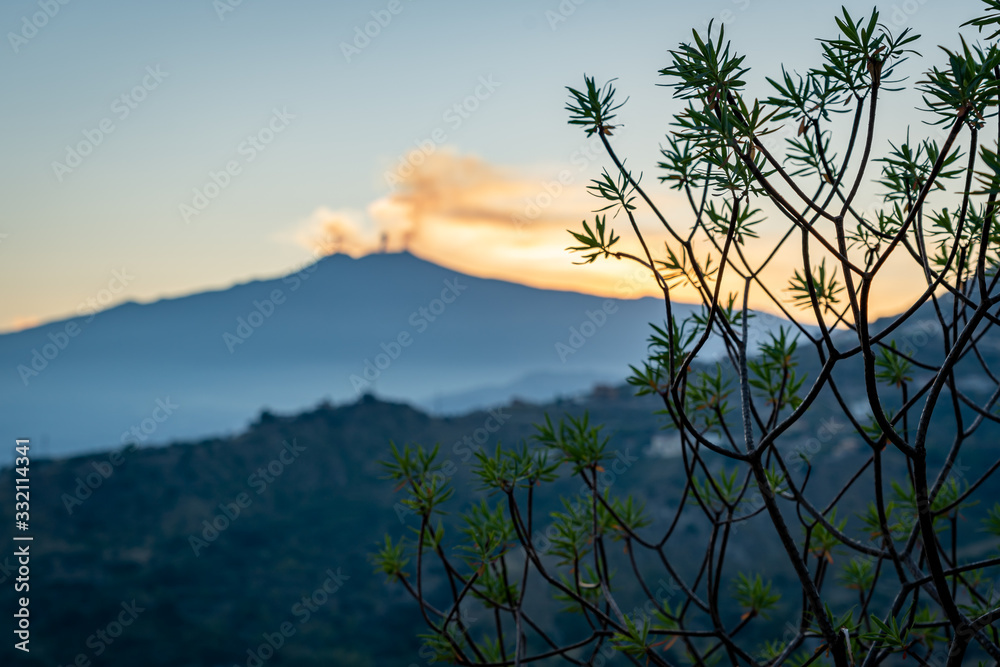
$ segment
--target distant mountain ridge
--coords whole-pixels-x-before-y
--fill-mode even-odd
[[[518,284],[464,275],[404,253],[352,257],[332,255],[289,275],[147,304],[126,303],[105,311],[0,336],[0,405],[0,430],[12,437],[30,437],[45,456],[111,449],[132,442],[142,444],[234,432],[245,426],[260,410],[297,411],[323,400],[350,401],[367,391],[449,413],[503,402],[517,395],[539,401],[586,391],[597,382],[621,381],[645,355],[650,322],[663,322],[663,302],[652,297],[628,301],[532,288]],[[783,320],[762,314],[759,326],[771,329]],[[681,316],[696,307],[678,304]]]

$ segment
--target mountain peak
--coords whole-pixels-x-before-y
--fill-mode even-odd
[[[0,429],[40,440],[43,455],[105,450],[135,441],[141,444],[237,432],[265,407],[278,412],[298,411],[325,396],[336,402],[355,401],[368,391],[383,399],[433,405],[435,399],[491,388],[477,400],[462,403],[463,409],[504,400],[510,391],[525,391],[516,382],[535,373],[547,373],[545,396],[578,394],[591,388],[586,378],[624,379],[630,365],[643,357],[649,322],[662,320],[662,306],[655,300],[621,301],[607,312],[608,299],[584,294],[529,288],[520,284],[465,275],[405,252],[360,256],[330,255],[288,274],[201,293],[109,309],[92,316],[75,318],[0,337],[0,362],[13,372],[0,374]],[[59,406],[60,419],[52,419],[53,406]],[[167,414],[160,404],[179,406]]]

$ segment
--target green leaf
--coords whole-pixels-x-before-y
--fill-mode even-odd
[[[605,216],[596,216],[595,221],[595,233],[584,219],[583,223],[584,234],[566,230],[582,245],[566,248],[572,252],[590,252],[584,255],[584,260],[574,264],[590,264],[598,257],[602,255],[606,257],[612,253],[610,249],[619,239],[612,229],[607,237],[605,233],[606,227]]]
[[[612,84],[613,79],[600,88],[595,85],[594,78],[585,76],[585,93],[567,86],[571,98],[570,102],[565,109],[570,112],[569,124],[583,126],[588,137],[596,133],[603,135],[611,135],[614,127],[610,122],[615,116],[615,111],[625,104],[614,105],[614,98],[615,90]]]
[[[758,573],[752,578],[741,572],[736,580],[734,596],[738,604],[747,611],[743,617],[759,615],[765,618],[769,618],[769,611],[773,609],[781,599],[780,593],[772,591],[772,581],[765,582]]]

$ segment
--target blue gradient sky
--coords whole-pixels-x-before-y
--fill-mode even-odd
[[[835,36],[833,17],[842,3],[753,0],[710,0],[700,3],[585,0],[552,28],[559,1],[437,2],[400,1],[401,10],[349,63],[340,47],[390,2],[245,1],[221,14],[218,0],[185,0],[177,2],[10,0],[0,7],[0,78],[3,82],[0,143],[0,279],[5,287],[0,309],[0,331],[77,313],[80,304],[99,296],[109,303],[183,294],[287,272],[310,260],[312,251],[297,241],[321,208],[346,212],[365,228],[370,205],[389,196],[384,173],[437,128],[447,130],[443,145],[525,179],[544,178],[565,167],[583,142],[582,133],[565,124],[565,85],[579,86],[584,72],[603,80],[617,76],[622,97],[632,96],[622,115],[628,129],[619,142],[630,163],[651,171],[671,113],[679,109],[656,72],[668,64],[666,52],[712,18],[724,20],[738,50],[749,54],[752,85],[777,72],[781,61],[802,68],[819,63],[815,36]],[[975,0],[878,3],[886,23],[902,23],[923,34],[919,49],[937,63],[936,44],[956,45],[957,25],[981,11]],[[232,160],[241,170],[203,211],[186,223],[178,209]],[[104,122],[115,127],[72,172],[56,175],[52,163],[66,161],[66,150]],[[295,117],[251,163],[240,144],[267,125],[277,108]],[[475,91],[482,76],[501,85],[457,126],[446,121],[446,111]],[[168,74],[125,116],[118,98],[142,83],[150,66]],[[909,109],[915,97],[902,95],[890,102],[888,133],[918,120]],[[59,11],[27,41],[10,39],[43,4]],[[523,266],[505,268],[502,257],[492,259],[488,273],[514,278],[527,275]],[[464,255],[427,257],[462,269],[477,252],[469,245]],[[847,2],[850,12],[865,15],[870,3]],[[536,243],[567,244],[540,236]]]

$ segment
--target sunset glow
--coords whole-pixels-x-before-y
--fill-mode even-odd
[[[656,286],[626,263],[606,259],[578,267],[567,229],[578,230],[597,205],[585,188],[610,162],[600,149],[574,160],[588,139],[566,120],[566,86],[580,87],[583,74],[616,80],[623,106],[613,142],[630,166],[647,174],[643,182],[670,222],[683,231],[693,220],[685,201],[656,180],[658,149],[683,103],[658,84],[669,50],[715,20],[746,60],[749,93],[762,100],[771,92],[765,78],[822,64],[817,36],[837,33],[832,16],[822,21],[793,3],[778,5],[724,1],[684,5],[643,2],[610,12],[588,2],[569,16],[558,14],[558,3],[511,2],[487,7],[453,3],[443,19],[439,9],[413,4],[358,53],[338,48],[371,19],[371,9],[344,3],[310,7],[309,21],[287,8],[248,3],[220,16],[210,3],[176,3],[137,8],[121,2],[120,25],[98,12],[68,8],[0,65],[13,90],[5,152],[21,158],[7,163],[0,229],[0,273],[5,284],[17,284],[0,305],[0,329],[10,331],[76,316],[80,304],[99,295],[117,270],[136,277],[105,306],[178,297],[288,273],[316,257],[306,250],[331,231],[339,251],[358,256],[383,249],[402,250],[455,270],[539,287],[616,296],[659,295]],[[975,16],[978,0],[915,4],[913,13],[892,2],[880,8],[891,26],[923,35],[906,67],[905,91],[885,94],[879,104],[888,119],[875,127],[876,155],[907,135],[930,136],[913,86],[938,59],[937,45],[956,47],[955,16]],[[910,267],[888,265],[879,277],[873,299],[876,315],[895,313],[924,281]],[[761,277],[780,289],[790,277],[798,250],[783,250]],[[759,257],[788,227],[773,215],[746,251]],[[658,258],[667,235],[642,206],[637,219]],[[621,215],[611,221],[624,249],[637,251],[630,225]],[[594,49],[608,30],[630,35],[621,49]],[[13,3],[2,11],[7,27],[24,26],[25,8]],[[277,108],[290,119],[279,134],[269,127]],[[771,313],[776,309],[753,294],[750,303]],[[849,11],[864,14],[869,4],[846,2]],[[680,288],[673,297],[692,301],[695,293]],[[979,38],[974,28],[963,28],[970,44]],[[448,44],[445,59],[430,44]]]
[[[364,212],[317,209],[296,237],[303,245],[320,254],[339,252],[357,257],[376,252],[408,251],[426,260],[474,276],[509,281],[539,288],[580,292],[618,298],[663,297],[650,272],[633,261],[605,258],[580,266],[581,256],[566,249],[576,243],[567,230],[580,231],[583,219],[593,222],[595,209],[603,204],[586,190],[587,183],[572,167],[556,171],[546,178],[530,177],[514,169],[494,166],[477,157],[443,149],[428,157],[401,179],[395,191],[371,203]],[[920,275],[902,261],[886,266],[872,298],[874,316],[891,315],[920,292]],[[797,241],[787,244],[761,275],[779,296],[800,260]],[[663,187],[654,188],[662,212],[678,230],[688,230],[693,217],[685,200]],[[761,224],[761,238],[747,240],[746,253],[751,262],[767,256],[788,223],[773,216]],[[664,258],[664,243],[677,246],[651,213],[640,208],[636,213],[646,242],[656,260]],[[614,218],[608,213],[608,224],[622,240],[614,248],[641,257],[643,252],[624,214]],[[751,294],[751,307],[779,315],[781,311],[758,289]],[[671,289],[671,299],[691,303],[699,302],[696,291],[688,284]],[[723,282],[724,291],[740,292],[743,283],[731,274]],[[701,248],[718,262],[719,253],[704,240]],[[789,298],[784,305],[792,310]],[[800,314],[807,322],[810,314]]]

